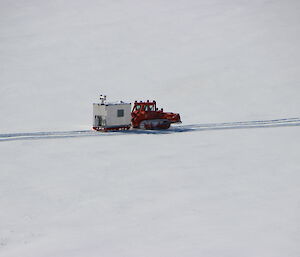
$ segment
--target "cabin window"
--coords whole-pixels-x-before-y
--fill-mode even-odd
[[[117,117],[124,117],[124,110],[123,109],[119,109],[118,111],[117,109]]]

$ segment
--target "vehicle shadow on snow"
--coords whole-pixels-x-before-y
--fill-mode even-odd
[[[107,132],[99,132],[91,130],[67,131],[38,132],[20,133],[14,133],[0,134],[0,141],[6,141],[29,140],[50,139],[65,138],[107,136],[135,135],[141,134],[144,135],[161,135],[179,133],[219,130],[247,129],[256,128],[284,127],[300,126],[300,118],[289,118],[287,119],[261,120],[235,122],[219,123],[194,124],[186,125],[177,125],[173,126],[167,130],[147,130],[133,129],[125,131]]]

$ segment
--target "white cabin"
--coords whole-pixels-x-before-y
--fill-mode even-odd
[[[105,101],[101,101],[101,103],[94,103],[93,106],[93,128],[98,129],[114,129],[129,128],[131,125],[131,103],[125,103],[121,101],[119,102],[109,103]]]

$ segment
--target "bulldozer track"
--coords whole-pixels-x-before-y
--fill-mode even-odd
[[[91,130],[58,131],[40,132],[12,133],[0,134],[0,142],[6,141],[29,140],[49,139],[66,138],[90,137],[103,136],[129,135],[132,134],[166,134],[186,132],[201,131],[215,130],[236,129],[264,128],[277,127],[285,127],[300,126],[300,118],[285,118],[281,119],[264,120],[242,121],[234,122],[212,123],[194,124],[184,125],[180,125],[174,126],[167,130],[144,130],[134,129],[126,131],[122,131],[110,132],[103,133]]]
[[[179,126],[175,128],[179,130],[181,129],[185,131],[198,131],[209,130],[230,129],[241,129],[258,128],[277,127],[296,126],[300,126],[300,118],[286,118],[282,119],[263,120],[243,121],[233,122],[217,123],[195,124]]]

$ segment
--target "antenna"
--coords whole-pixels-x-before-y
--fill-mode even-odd
[[[106,95],[101,95],[103,94],[100,95],[101,105],[105,105],[104,104],[106,100]]]

